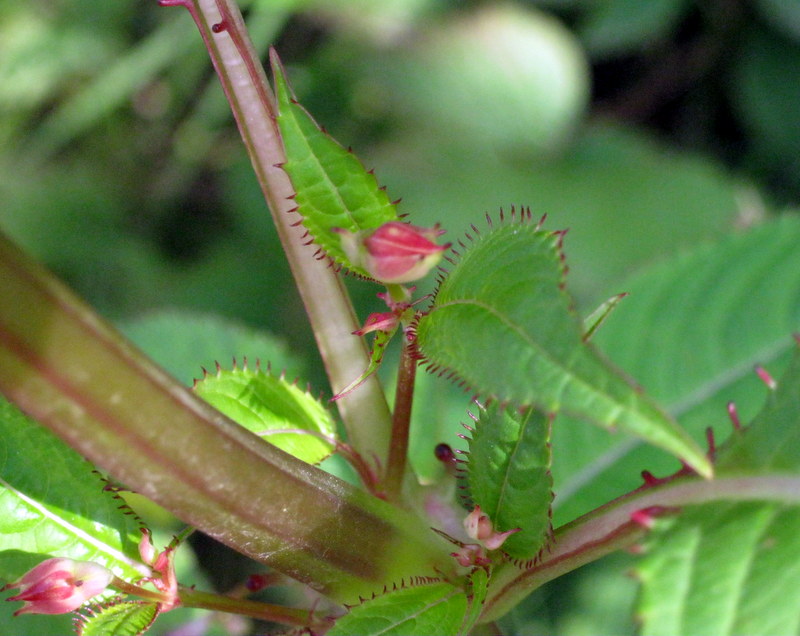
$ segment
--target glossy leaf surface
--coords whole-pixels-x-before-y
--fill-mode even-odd
[[[539,410],[530,408],[521,413],[512,408],[501,409],[493,402],[485,410],[481,410],[469,443],[468,476],[469,491],[473,500],[492,521],[496,531],[502,532],[519,528],[519,532],[509,536],[503,544],[502,550],[511,556],[522,560],[534,558],[545,544],[551,526],[550,509],[552,498],[552,479],[550,473],[550,418]]]
[[[646,396],[603,359],[592,346],[583,342],[583,325],[572,309],[572,300],[563,288],[564,265],[560,249],[562,233],[542,231],[535,224],[508,222],[475,237],[438,288],[431,310],[417,322],[418,349],[435,370],[451,373],[478,394],[522,406],[531,404],[549,412],[563,411],[607,428],[621,428],[677,455],[705,475],[711,474],[708,461],[690,437]]]
[[[20,558],[23,554],[68,557],[76,560],[97,562],[125,578],[140,578],[149,572],[138,557],[139,523],[122,508],[124,502],[109,491],[104,491],[105,484],[94,471],[94,467],[54,435],[22,414],[16,407],[0,398],[0,578],[14,580],[30,568],[31,561]]]
[[[278,122],[285,149],[287,160],[283,168],[289,176],[296,193],[295,200],[304,225],[316,244],[337,263],[365,277],[370,277],[367,271],[348,257],[342,246],[340,230],[356,233],[365,230],[372,230],[387,222],[399,220],[397,212],[385,191],[379,188],[374,175],[366,170],[353,153],[343,147],[319,127],[305,110],[294,100],[279,62],[274,56],[272,67],[278,104]]]
[[[195,384],[195,393],[242,426],[283,450],[309,463],[318,463],[333,451],[333,445],[329,439],[335,437],[335,424],[330,414],[318,400],[292,382],[258,369],[235,368],[231,370],[219,370],[216,374],[207,376]],[[277,432],[291,428],[293,432],[281,433]]]
[[[349,613],[338,620],[334,628],[328,632],[328,636],[406,636],[410,634],[439,634],[444,635],[457,634],[462,625],[467,609],[467,598],[464,591],[448,583],[438,582],[401,589],[387,593],[352,608]]]

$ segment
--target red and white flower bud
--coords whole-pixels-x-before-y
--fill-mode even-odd
[[[15,612],[14,616],[25,613],[58,614],[75,611],[89,599],[103,592],[115,576],[106,568],[93,562],[77,561],[66,558],[52,558],[44,561],[28,572],[17,581],[6,585],[3,589],[20,588],[20,593],[7,599],[11,601],[24,601],[23,607]]]
[[[464,520],[464,526],[468,536],[472,539],[479,541],[487,550],[495,550],[501,547],[502,545],[509,536],[521,530],[517,528],[503,532],[496,532],[489,517],[483,513],[479,505],[476,505],[472,512],[470,512]]]
[[[431,270],[439,261],[444,250],[448,248],[450,244],[438,245],[433,241],[444,232],[437,227],[425,229],[395,220],[384,224],[371,232],[351,232],[339,229],[343,248],[353,265],[364,269],[372,277],[378,281],[387,284],[402,284],[421,278]]]
[[[420,278],[429,272],[439,261],[442,253],[448,246],[437,245],[434,241],[442,232],[438,228],[426,229],[400,222],[390,222],[381,226],[364,240],[366,251],[365,267],[375,279],[385,283],[406,283]]]
[[[489,538],[493,533],[493,526],[491,521],[487,515],[482,512],[480,506],[476,505],[472,512],[468,514],[463,523],[468,536],[472,539],[477,540],[482,542]]]

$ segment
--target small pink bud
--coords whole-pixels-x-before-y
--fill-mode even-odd
[[[469,537],[474,540],[483,541],[489,538],[493,533],[493,527],[491,521],[487,515],[483,514],[479,505],[476,505],[472,512],[468,514],[464,521],[464,527]]]
[[[480,566],[486,566],[491,564],[491,560],[487,558],[483,548],[476,544],[464,544],[458,551],[451,554],[461,566],[465,567]]]
[[[484,540],[484,544],[488,550],[495,550],[501,547],[502,545],[509,536],[517,532],[522,531],[520,527],[500,533],[501,532],[494,532]]]
[[[442,252],[450,245],[437,245],[433,241],[443,232],[437,228],[426,229],[400,222],[394,221],[383,224],[363,240],[366,251],[363,264],[366,270],[378,281],[389,284],[407,283],[422,277],[440,260]]]
[[[152,565],[157,557],[157,552],[152,542],[151,532],[145,528],[141,528],[142,536],[138,545],[139,553],[144,563],[148,565]]]
[[[353,335],[362,336],[368,333],[375,331],[391,332],[396,328],[399,322],[398,317],[392,312],[386,312],[384,313],[373,313],[368,316],[363,326],[359,329],[353,332]]]
[[[92,562],[78,561],[65,558],[52,558],[44,561],[25,574],[17,581],[6,585],[3,589],[20,588],[20,593],[6,600],[13,601],[24,601],[23,607],[15,612],[15,616],[23,613],[60,614],[76,610],[89,599],[101,593],[108,587],[114,576],[111,571],[100,565]]]

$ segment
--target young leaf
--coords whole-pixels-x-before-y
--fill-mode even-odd
[[[519,532],[509,536],[502,545],[502,550],[514,558],[525,560],[534,558],[544,546],[551,528],[550,506],[552,501],[552,479],[549,472],[551,457],[549,444],[550,432],[550,418],[540,410],[528,408],[521,413],[513,408],[500,408],[495,402],[482,410],[469,443],[468,486],[472,499],[492,521],[495,530],[499,532],[520,528]]]
[[[0,398],[0,576],[15,579],[29,569],[30,561],[20,558],[22,553],[63,557],[99,563],[124,578],[140,578],[150,573],[138,557],[139,526],[134,517],[126,513],[121,500],[104,488],[104,484],[90,464],[54,435],[22,414],[17,408]]]
[[[159,607],[157,603],[138,601],[125,601],[105,606],[101,606],[84,611],[77,623],[78,627],[78,636],[139,636],[145,633],[154,622],[159,612]]]
[[[740,634],[796,634],[800,616],[800,508],[771,503],[724,503],[692,508],[655,535],[647,548],[648,555],[636,569],[642,585],[638,613],[642,623],[642,633],[648,636],[699,636],[710,634],[725,636]]]
[[[434,582],[395,590],[372,599],[352,608],[348,613],[338,620],[333,629],[327,632],[328,636],[406,636],[410,634],[437,634],[443,636],[458,634],[467,611],[467,597],[463,590],[444,582]]]
[[[694,441],[652,401],[608,363],[591,345],[583,342],[583,325],[572,309],[572,300],[563,288],[564,264],[560,249],[563,233],[543,231],[523,218],[521,223],[505,223],[484,234],[478,234],[440,284],[429,313],[421,317],[417,325],[417,347],[432,369],[457,376],[464,385],[483,395],[521,406],[532,405],[549,412],[561,410],[607,428],[619,427],[675,454],[705,476],[712,474],[709,461]]]
[[[617,306],[627,294],[622,293],[613,296],[597,307],[592,313],[585,317],[583,321],[584,335],[584,340],[588,341],[593,337],[595,333],[603,324]]]
[[[352,262],[343,249],[341,231],[355,233],[376,228],[388,222],[400,220],[395,207],[384,190],[379,187],[373,174],[367,171],[353,153],[344,148],[318,126],[307,112],[293,98],[277,55],[273,53],[271,59],[278,105],[278,123],[287,158],[283,168],[288,175],[296,192],[295,200],[304,225],[315,243],[335,262],[367,278],[371,275],[360,265]]]
[[[363,382],[378,370],[382,362],[386,348],[392,337],[396,329],[390,332],[382,331],[377,331],[374,337],[368,366],[361,375],[356,378],[347,386],[334,396],[331,400],[337,400],[345,396],[363,384]]]
[[[489,571],[481,567],[477,567],[469,574],[469,592],[467,596],[469,607],[458,635],[469,633],[480,617],[487,594],[490,577]]]
[[[329,413],[319,401],[293,383],[259,369],[235,368],[230,371],[219,369],[216,375],[207,375],[195,384],[195,392],[210,404],[247,429],[261,436],[269,442],[300,459],[312,464],[320,462],[333,451],[334,446],[329,439],[335,437],[335,424]],[[276,432],[292,428],[292,432]]]

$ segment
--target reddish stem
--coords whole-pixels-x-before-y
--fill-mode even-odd
[[[402,350],[397,382],[394,409],[392,419],[391,440],[385,480],[385,489],[387,496],[390,500],[398,500],[402,489],[402,485],[406,469],[415,378],[418,361],[412,354],[412,344],[407,338]]]

